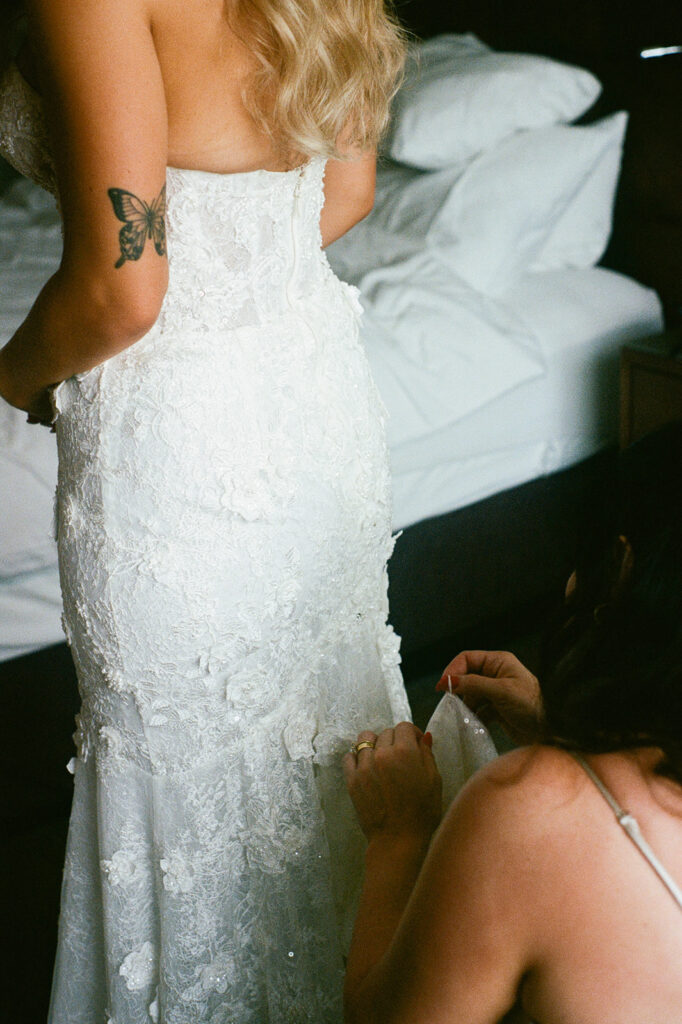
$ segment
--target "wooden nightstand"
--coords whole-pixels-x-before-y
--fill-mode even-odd
[[[650,431],[676,419],[682,419],[682,329],[677,329],[643,340],[623,349],[621,359],[621,393],[620,444],[623,448]]]

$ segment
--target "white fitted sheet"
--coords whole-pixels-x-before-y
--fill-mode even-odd
[[[534,333],[546,367],[542,375],[526,381],[446,427],[390,447],[394,489],[394,526],[398,528],[462,507],[506,489],[572,465],[613,443],[617,438],[619,406],[619,357],[624,343],[662,330],[661,306],[656,293],[625,276],[600,268],[527,274],[503,300]],[[390,414],[392,395],[382,394]]]

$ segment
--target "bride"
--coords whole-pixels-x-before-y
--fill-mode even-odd
[[[408,716],[395,636],[387,625],[386,561],[391,549],[389,487],[381,408],[358,337],[358,296],[332,274],[321,249],[367,213],[373,200],[374,151],[403,62],[402,34],[382,0],[29,0],[27,44],[0,82],[0,151],[16,168],[56,193],[65,224],[63,261],[0,356],[0,393],[34,422],[54,423],[59,453],[57,516],[65,631],[78,672],[82,701],[76,736],[75,780],[50,1018],[51,1024],[302,1024],[340,1021],[343,965],[364,848],[344,787],[340,757],[360,728],[379,730]]]

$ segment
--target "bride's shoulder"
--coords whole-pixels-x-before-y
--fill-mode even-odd
[[[42,14],[51,15],[59,13],[60,17],[65,17],[70,20],[81,21],[87,18],[90,11],[98,11],[107,6],[114,7],[121,11],[145,11],[151,6],[151,0],[108,0],[80,0],[77,4],[70,0],[26,0],[26,6],[29,16],[29,22]]]
[[[100,33],[110,37],[116,33],[136,32],[136,28],[145,28],[151,23],[152,11],[152,0],[81,0],[76,4],[71,0],[28,0],[30,32],[42,54],[49,50],[51,41],[58,40],[61,45],[68,45],[71,34],[83,32],[93,36],[93,45],[98,45]]]

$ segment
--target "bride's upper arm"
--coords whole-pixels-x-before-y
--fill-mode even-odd
[[[327,163],[325,174],[325,197],[327,202],[346,205],[349,209],[357,211],[359,220],[371,211],[374,201],[376,178],[376,153],[371,151],[364,153],[351,155],[351,159],[345,160],[330,159]]]
[[[151,319],[165,292],[167,277],[163,207],[167,154],[167,120],[164,90],[145,0],[29,0],[30,29],[39,61],[38,70],[47,113],[64,222],[65,242],[63,272],[95,283],[114,305],[144,306],[136,312]],[[145,217],[154,231],[142,230]]]

